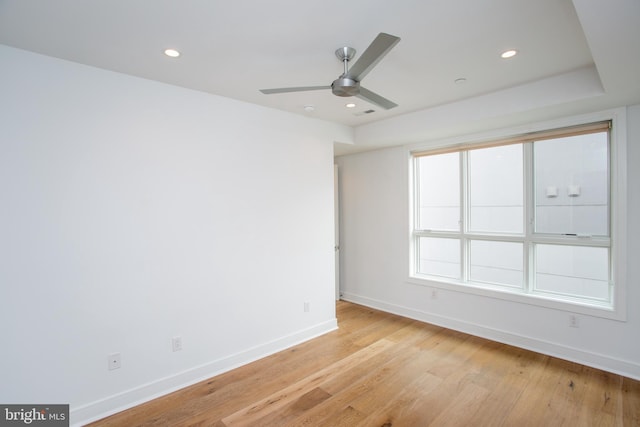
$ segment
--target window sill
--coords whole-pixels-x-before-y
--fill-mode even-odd
[[[468,294],[503,300],[516,303],[532,305],[545,308],[619,321],[626,321],[626,317],[613,307],[606,303],[575,301],[562,297],[555,297],[551,295],[533,294],[526,294],[497,287],[481,287],[444,278],[424,276],[409,276],[406,282],[415,285],[441,289]]]

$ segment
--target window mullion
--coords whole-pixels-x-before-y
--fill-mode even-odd
[[[420,263],[419,229],[421,228],[420,219],[420,205],[421,201],[420,194],[420,163],[417,157],[412,157],[413,191],[413,215],[411,227],[413,236],[411,241],[413,257],[413,263],[411,266],[411,271],[414,272],[418,270]]]
[[[468,151],[460,151],[460,181],[461,185],[460,198],[460,219],[459,223],[460,237],[461,263],[461,277],[463,282],[469,282],[470,261],[469,242],[467,234],[469,227],[469,192],[468,169]]]
[[[533,159],[533,145],[531,142],[523,144],[524,194],[523,200],[524,210],[524,228],[525,236],[523,244],[523,272],[525,288],[525,293],[531,293],[535,286],[535,266],[533,237],[535,226],[535,195],[533,171],[534,170]]]
[[[420,205],[421,201],[420,196],[420,181],[419,177],[421,173],[419,165],[421,165],[417,157],[412,158],[413,178],[413,201],[414,199],[413,208],[413,212],[412,225],[414,233],[421,228],[420,219]]]

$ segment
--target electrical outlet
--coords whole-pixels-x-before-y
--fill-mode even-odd
[[[304,302],[304,312],[309,312],[310,310],[310,302]]]
[[[113,370],[121,368],[121,354],[119,353],[115,353],[108,355],[108,368],[109,370]]]
[[[176,336],[171,339],[172,344],[172,351],[174,352],[181,351],[182,349],[182,338],[180,336]]]
[[[435,300],[436,299],[438,298],[438,294],[437,290],[433,289],[431,291],[431,299]]]
[[[578,328],[579,326],[579,320],[577,316],[573,314],[572,313],[569,317],[569,326],[573,328]]]

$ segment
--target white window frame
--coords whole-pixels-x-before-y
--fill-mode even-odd
[[[625,321],[627,316],[626,286],[627,244],[626,232],[627,228],[627,204],[626,107],[612,110],[533,124],[524,127],[511,128],[443,140],[428,144],[424,143],[406,147],[409,171],[409,274],[406,282],[418,285],[449,290],[549,308],[621,321]],[[596,305],[578,301],[569,301],[566,297],[559,298],[531,293],[520,293],[497,287],[481,286],[447,278],[427,277],[417,274],[416,245],[418,239],[414,229],[415,212],[414,153],[450,149],[464,149],[490,142],[529,133],[581,125],[610,119],[612,125],[610,136],[610,201],[611,277],[612,285],[611,306]],[[531,213],[527,212],[525,217],[530,218]],[[531,200],[530,193],[524,196]]]

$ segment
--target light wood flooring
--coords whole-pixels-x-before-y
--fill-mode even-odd
[[[91,426],[211,426],[220,427],[243,426],[364,426],[368,427],[437,426],[640,426],[640,382],[577,364],[345,302],[337,302],[339,330],[102,420]]]

